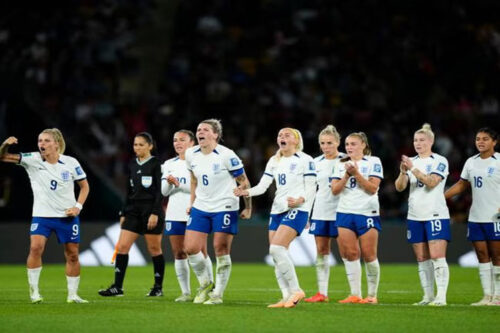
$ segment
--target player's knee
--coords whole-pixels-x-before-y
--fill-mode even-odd
[[[173,254],[175,259],[179,260],[186,259],[187,257],[187,253],[182,249],[175,249],[177,250],[173,250]]]
[[[33,256],[37,256],[37,257],[42,255],[44,250],[44,246],[41,244],[31,244],[30,247],[30,255]]]
[[[79,257],[77,252],[65,252],[66,261],[70,263],[75,263],[79,261]]]
[[[317,253],[320,255],[328,255],[330,251],[330,250],[328,246],[320,245],[318,246],[317,247]]]
[[[359,259],[359,252],[355,250],[351,249],[347,249],[343,251],[343,257],[350,261],[353,261]]]

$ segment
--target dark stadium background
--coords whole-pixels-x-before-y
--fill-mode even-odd
[[[159,154],[162,159],[173,157],[172,137],[177,128],[195,129],[198,122],[206,118],[220,118],[224,127],[224,144],[233,149],[243,158],[251,183],[258,183],[267,159],[276,151],[275,138],[279,128],[290,126],[300,129],[304,135],[306,152],[314,156],[319,154],[317,135],[326,124],[334,124],[344,137],[354,131],[366,131],[375,155],[383,160],[385,178],[380,188],[381,214],[384,225],[401,225],[406,215],[406,194],[396,194],[393,184],[401,154],[413,154],[412,135],[425,122],[431,123],[436,135],[434,150],[448,158],[451,172],[447,184],[455,182],[467,157],[475,153],[474,137],[476,129],[488,125],[499,131],[500,65],[500,2],[492,0],[476,1],[317,0],[191,1],[116,0],[98,1],[48,1],[27,7],[19,4],[1,5],[0,18],[0,139],[15,135],[21,143],[11,151],[34,151],[39,131],[48,127],[60,127],[67,140],[69,153],[82,163],[89,177],[91,193],[81,217],[85,224],[115,222],[124,192],[126,162],[131,158],[131,141],[135,133],[145,130],[151,132],[157,141]],[[32,195],[27,176],[23,168],[1,164],[0,169],[0,225],[7,230],[17,223],[27,227],[31,214]],[[471,198],[466,195],[449,203],[453,223],[464,223]],[[273,191],[256,199],[254,224],[264,226]]]

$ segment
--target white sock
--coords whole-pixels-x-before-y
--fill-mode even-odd
[[[182,292],[182,294],[191,294],[190,283],[190,271],[188,261],[187,259],[175,259],[174,265],[175,267],[176,276]]]
[[[66,276],[67,282],[68,294],[68,298],[72,297],[77,296],[77,293],[79,285],[80,280],[80,276],[76,276],[74,277],[70,276]]]
[[[205,258],[207,270],[209,277],[211,282],[214,282],[214,280],[213,265],[211,259],[209,255]]]
[[[210,279],[207,271],[205,258],[202,252],[201,251],[198,253],[193,255],[189,255],[188,258],[189,263],[193,270],[199,282],[200,286],[205,286],[210,283]]]
[[[222,297],[225,290],[227,286],[231,271],[232,264],[230,254],[216,257],[216,276],[215,287],[213,293],[218,296]]]
[[[349,284],[351,291],[351,295],[354,296],[362,297],[361,290],[361,264],[359,259],[353,261],[349,261],[344,258],[341,259],[344,261],[346,273]]]
[[[282,300],[286,300],[290,297],[291,293],[290,289],[289,288],[288,283],[284,277],[279,270],[277,266],[276,262],[274,262],[275,266],[275,275],[280,289],[282,293]]]
[[[325,255],[318,254],[316,260],[316,270],[318,285],[318,291],[323,295],[328,296],[328,287],[330,271],[329,258],[329,254]]]
[[[424,301],[432,301],[434,298],[434,268],[431,260],[430,259],[418,263],[418,273],[420,278],[420,282],[424,293]]]
[[[493,278],[493,294],[495,297],[499,297],[500,295],[500,266],[493,266],[492,272]]]
[[[288,252],[286,248],[282,246],[276,245],[270,245],[270,253],[279,271],[286,281],[288,285],[291,292],[293,293],[301,290],[299,284],[294,265],[287,252]]]
[[[479,263],[479,274],[481,283],[483,290],[484,296],[492,296],[494,293],[493,278],[492,280],[493,274],[493,270],[491,261],[487,263]]]
[[[437,289],[436,300],[442,302],[446,302],[446,297],[449,280],[449,268],[447,263],[446,258],[440,258],[436,259],[432,259],[433,264],[434,268],[434,273]]]
[[[42,268],[41,266],[39,267],[30,269],[29,267],[27,270],[28,279],[30,290],[30,296],[39,295],[39,286],[38,288],[39,283],[39,279]]]
[[[380,267],[378,259],[375,259],[374,261],[366,263],[365,264],[367,283],[367,296],[372,297],[377,297],[377,293],[379,284],[380,276]]]

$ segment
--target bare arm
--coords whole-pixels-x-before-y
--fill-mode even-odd
[[[195,193],[197,186],[197,179],[192,171],[190,171],[191,179],[191,183],[190,200],[190,204],[188,208],[187,209],[187,213],[190,214],[191,208],[196,198],[196,194]]]
[[[372,195],[376,193],[379,187],[381,180],[380,178],[376,177],[370,177],[367,179],[363,177],[361,173],[356,173],[354,176],[356,180],[360,187],[364,189],[366,193],[372,194]]]
[[[19,163],[20,159],[20,154],[12,154],[8,153],[8,149],[10,145],[17,144],[18,142],[17,138],[13,137],[9,137],[4,141],[0,147],[0,161],[10,163]]]
[[[251,197],[247,196],[243,196],[244,204],[245,202],[245,207],[243,211],[241,212],[240,217],[243,219],[248,219],[251,217],[252,209],[252,201]],[[241,190],[244,191],[250,188],[250,183],[245,173],[243,173],[235,178],[239,186],[237,187]]]
[[[447,190],[446,190],[444,194],[446,199],[452,198],[453,197],[465,191],[470,187],[470,183],[462,179],[458,181],[452,186]]]
[[[85,179],[76,182],[79,184],[80,189],[77,201],[77,204],[79,204],[83,206],[89,194],[90,189],[88,181]],[[80,214],[81,210],[79,207],[75,206],[70,208],[66,210],[66,215],[69,216],[77,216]]]
[[[413,174],[417,179],[419,181],[429,188],[431,189],[438,185],[443,179],[442,177],[436,174],[425,174],[418,169],[414,168],[412,172]]]
[[[395,187],[398,192],[401,192],[405,190],[408,184],[409,178],[406,172],[407,172],[407,170],[403,162],[401,162],[400,165],[400,172],[395,182]]]
[[[343,177],[340,179],[333,179],[331,183],[331,186],[332,192],[335,196],[336,195],[340,194],[344,188],[350,176],[348,173],[345,173]]]

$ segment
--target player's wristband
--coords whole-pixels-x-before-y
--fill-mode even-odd
[[[76,207],[81,210],[83,209],[83,205],[78,202],[75,204],[75,208]]]

